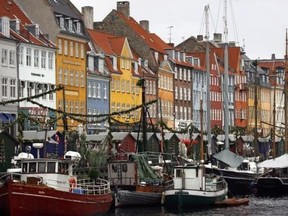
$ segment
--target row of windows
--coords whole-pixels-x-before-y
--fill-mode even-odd
[[[54,66],[55,59],[54,58],[54,53],[49,51],[41,50],[37,49],[33,49],[29,47],[25,47],[21,46],[19,52],[19,63],[20,65],[33,66],[36,68],[39,68],[53,70]]]
[[[87,111],[87,115],[94,115],[107,114],[107,110],[105,110],[101,111],[100,109],[90,108],[88,108]],[[99,121],[100,119],[96,117],[88,117],[87,120],[88,122]]]
[[[107,93],[107,85],[108,84],[104,83],[103,82],[101,86],[101,83],[100,83],[89,81],[88,84],[88,90],[87,88],[88,97],[96,98],[101,99],[101,98],[106,99],[108,98]],[[102,91],[102,95],[101,93]]]
[[[176,119],[185,120],[191,120],[191,107],[175,106],[175,117]]]
[[[67,69],[62,69],[61,66],[58,70],[58,83],[61,84],[69,85],[74,86],[79,86],[84,87],[85,85],[85,76],[84,71],[79,72],[79,71],[70,70],[70,71]]]
[[[139,94],[139,92],[140,88],[136,85],[137,81],[132,81],[132,84],[130,80],[121,79],[113,77],[112,76],[111,86],[111,90],[113,91],[130,93],[135,94],[133,93]]]
[[[243,119],[241,120],[246,119],[247,119],[247,110],[245,109],[241,109],[239,110],[235,110],[235,117],[238,119]]]
[[[84,115],[86,114],[85,109],[85,103],[84,101],[72,100],[65,100],[65,111],[69,113],[80,114]],[[63,100],[59,100],[58,103],[58,108],[59,110],[63,110],[64,107]],[[59,116],[61,116],[61,113],[59,113]]]
[[[216,109],[212,109],[211,108],[210,113],[211,120],[218,121],[222,120],[221,116],[222,114],[222,110]]]
[[[160,75],[159,84],[159,88],[162,88],[168,90],[173,91],[173,79],[172,77],[168,77],[160,74],[159,77]]]
[[[128,110],[135,107],[135,105],[128,104],[124,103],[118,103],[112,102],[111,105],[111,113],[124,111],[127,110]],[[130,117],[138,119],[137,118],[139,117],[140,113],[140,109],[138,109],[136,110],[131,112],[127,114],[121,114],[121,117],[124,118],[128,118]]]
[[[16,66],[16,51],[14,50],[10,50],[2,48],[1,57],[1,64],[4,66],[9,66],[7,65],[14,67]]]
[[[175,79],[177,79],[191,82],[191,70],[189,69],[179,67],[181,68],[179,68],[175,67]]]
[[[43,93],[53,89],[54,88],[53,85],[41,84],[29,82],[27,82],[27,86],[22,80],[20,87],[19,93],[19,97],[29,97]],[[45,94],[40,97],[44,100],[54,100],[54,94],[56,93],[50,93],[49,95]]]
[[[2,99],[15,99],[16,97],[16,79],[10,79],[6,77],[2,77],[1,82],[2,87],[1,88],[1,93]]]
[[[64,55],[79,58],[79,53],[82,60],[83,58],[84,60],[84,44],[81,43],[80,46],[80,54],[79,51],[79,43],[71,41],[69,41],[62,39],[58,39],[58,54],[60,55],[64,54]]]
[[[81,24],[78,19],[74,20],[73,20],[69,17],[65,17],[65,19],[62,15],[58,15],[58,14],[56,15],[57,19],[56,19],[61,29],[62,30],[66,31],[66,30],[71,32],[73,33],[82,34],[81,25]]]
[[[175,86],[175,99],[180,100],[191,101],[191,89],[189,88],[184,88]]]
[[[173,117],[174,110],[173,109],[173,102],[166,100],[161,100],[161,108],[159,105],[159,107],[161,111],[159,112],[162,112],[162,116],[165,117]]]

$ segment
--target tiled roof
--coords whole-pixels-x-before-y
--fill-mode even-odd
[[[72,18],[75,18],[80,20],[82,19],[80,14],[75,10],[77,10],[71,3],[69,0],[48,0],[49,5],[52,6],[53,9],[55,13],[56,13],[68,16]],[[72,7],[72,5],[73,6],[73,10]]]
[[[111,46],[114,52],[119,56],[121,55],[125,40],[125,38],[123,37],[110,37],[108,38]]]
[[[109,55],[115,55],[115,53],[112,48],[109,39],[109,37],[114,37],[114,36],[109,34],[97,31],[91,29],[87,29],[88,32],[93,42],[95,43],[102,48],[105,53]]]
[[[166,51],[157,43],[158,41],[159,40],[154,37],[156,36],[152,34],[143,29],[140,24],[131,17],[129,17],[129,19],[122,13],[118,11],[116,11],[117,14],[119,18],[120,18],[134,30],[139,36],[143,38],[149,47],[161,53],[166,53]]]
[[[32,43],[38,45],[44,46],[55,47],[55,46],[52,42],[47,39],[40,33],[39,38],[37,38],[31,33],[27,30],[25,26],[28,24],[33,24],[31,20],[29,18],[13,0],[8,0],[10,1],[4,0],[0,0],[0,17],[1,17],[5,16],[11,19],[18,19],[21,21],[20,26],[20,33],[18,33],[12,30],[10,32],[12,37],[21,41],[24,42]]]

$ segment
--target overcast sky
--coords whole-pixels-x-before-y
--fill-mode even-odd
[[[276,55],[276,58],[284,58],[285,52],[286,29],[288,26],[288,0],[227,0],[228,41],[235,41],[237,45],[245,48],[246,53],[249,58],[254,59],[258,58],[263,59],[270,59],[272,53]],[[215,32],[224,34],[224,0],[130,0],[130,14],[136,21],[145,20],[149,20],[149,24],[150,32],[155,33],[162,38],[165,42],[169,42],[171,29],[171,42],[176,45],[191,36],[196,36],[200,34],[205,35],[205,24],[204,7],[209,4],[209,37],[212,41]],[[117,4],[117,0],[71,0],[80,11],[82,6],[92,6],[94,9],[94,21],[102,21],[109,12],[116,8]]]

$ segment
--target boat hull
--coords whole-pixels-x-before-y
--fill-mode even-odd
[[[112,201],[112,193],[92,195],[85,194],[81,194],[59,191],[45,186],[41,186],[18,183],[14,183],[11,181],[5,186],[0,189],[0,215],[20,216],[22,215],[37,216],[41,215],[42,216],[50,215],[57,216],[84,216],[101,215],[106,213],[109,211]]]
[[[179,207],[187,207],[206,206],[213,205],[217,202],[224,200],[227,194],[228,189],[226,187],[225,189],[217,191],[204,191],[179,189],[169,190],[165,191],[165,195],[164,200],[165,206],[170,207],[176,206]]]
[[[213,173],[216,175],[223,177],[228,184],[228,187],[229,191],[228,195],[236,196],[250,195],[254,193],[254,189],[255,189],[254,185],[256,181],[256,180],[259,176],[259,174],[246,172],[239,172],[226,170],[222,169],[208,168],[206,166],[206,173]]]
[[[134,206],[138,206],[157,205],[161,205],[161,201],[162,193],[160,192],[150,192],[136,191],[122,190],[120,189],[115,192],[115,207]]]
[[[259,196],[269,196],[273,197],[287,195],[288,193],[288,178],[270,177],[271,176],[267,177],[262,177],[258,178],[256,184],[257,190],[256,195]]]

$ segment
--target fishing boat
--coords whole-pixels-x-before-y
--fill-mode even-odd
[[[120,160],[108,163],[108,178],[111,183],[111,187],[115,189],[115,207],[134,206],[161,205],[162,193],[167,189],[171,188],[173,185],[172,179],[165,178],[165,176],[160,176],[163,170],[161,166],[154,167],[150,166],[145,158],[141,155],[137,154],[130,158],[130,160]]]
[[[165,206],[170,207],[174,207],[176,206],[182,208],[182,207],[211,206],[218,202],[222,201],[226,198],[228,190],[228,186],[223,178],[215,175],[209,175],[205,174],[205,168],[203,164],[185,164],[185,165],[174,166],[174,179],[173,177],[174,184],[174,188],[164,192],[164,202]]]
[[[113,199],[109,182],[103,179],[90,180],[86,179],[81,179],[77,176],[73,175],[73,167],[79,162],[81,155],[77,152],[68,151],[62,160],[58,159],[42,158],[34,158],[32,154],[26,153],[20,153],[16,159],[19,164],[19,168],[12,168],[7,170],[7,173],[1,175],[0,184],[0,215],[15,216],[24,215],[35,216],[43,215],[66,216],[90,216],[108,213]]]

